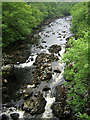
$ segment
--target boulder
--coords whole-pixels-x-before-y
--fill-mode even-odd
[[[53,115],[54,114],[57,118],[58,116],[60,120],[61,119],[70,120],[71,118],[71,111],[70,107],[67,102],[66,99],[67,101],[67,91],[65,90],[67,90],[65,85],[58,85],[60,86],[56,86],[56,99],[51,108],[52,108]]]
[[[64,101],[66,100],[67,96],[66,91],[66,87],[63,85],[58,85],[60,86],[56,86],[56,100],[57,102]]]
[[[59,73],[61,73],[61,71],[57,69],[55,69],[54,72]]]
[[[53,45],[49,48],[49,52],[54,53],[59,53],[60,50],[61,52],[61,46],[59,45]]]
[[[9,120],[9,116],[6,114],[2,114],[1,119],[2,120]]]
[[[42,91],[47,91],[51,89],[47,86],[45,86]]]
[[[25,101],[23,106],[23,110],[25,110],[25,111],[30,113],[32,115],[37,115],[43,113],[45,110],[46,101],[42,94],[40,92],[36,92],[36,93]]]
[[[19,113],[11,113],[10,115],[13,120],[18,120],[19,116]]]
[[[46,80],[50,80],[52,77],[52,71],[51,64],[38,64],[35,71],[33,71],[34,79],[33,78],[34,84],[38,84],[42,81]]]
[[[8,78],[11,76],[13,76],[14,72],[14,66],[9,64],[7,65],[2,67],[2,74],[3,78],[7,79]]]
[[[44,53],[40,53],[36,58],[34,65],[42,64],[47,63],[49,63],[59,60],[58,57],[53,54]]]
[[[46,41],[42,41],[42,43],[46,43]]]
[[[71,110],[69,106],[69,105],[64,106],[61,102],[56,102],[52,105],[51,109],[52,107],[52,111],[54,115],[60,119],[61,119],[64,120],[62,119],[69,120],[70,120],[71,116]]]

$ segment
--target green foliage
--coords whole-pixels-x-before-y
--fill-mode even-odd
[[[89,76],[88,76],[90,72],[89,65],[88,56],[89,58],[89,52],[88,43],[90,39],[89,25],[88,21],[90,21],[89,17],[87,17],[88,15],[88,4],[90,3],[77,3],[76,6],[75,4],[71,10],[71,14],[73,18],[72,19],[72,31],[77,35],[78,39],[76,41],[75,38],[71,38],[68,43],[70,46],[70,48],[67,48],[67,52],[65,54],[63,59],[65,63],[66,61],[65,76],[66,80],[70,81],[69,82],[65,84],[71,86],[70,90],[68,92],[68,97],[70,97],[71,98],[69,102],[69,103],[71,107],[77,114],[78,119],[83,120],[89,120],[90,118],[86,113],[87,104],[89,100],[89,81]]]
[[[86,113],[82,114],[79,112],[78,113],[78,118],[81,120],[90,120],[90,115],[89,117]]]
[[[88,59],[88,33],[85,33],[84,38],[80,38],[77,40],[76,41],[73,37],[69,42],[69,43],[72,47],[68,49],[67,48],[67,52],[64,56],[64,61],[65,61],[67,66],[65,70],[65,75],[66,79],[72,81],[69,83],[72,87],[69,92],[68,94],[70,98],[71,96],[73,100],[69,102],[72,106],[75,111],[80,111],[81,113],[83,109],[84,110],[87,100],[87,96],[88,92],[87,93],[88,83],[87,79],[88,77],[88,66],[89,68]]]
[[[88,17],[88,4],[86,3],[79,3],[75,5],[74,5],[71,10],[72,20],[72,31],[79,37],[83,37],[84,34],[83,31],[86,31],[87,33],[88,29],[88,20],[89,22]]]
[[[32,33],[33,29],[37,27],[43,20],[47,18],[51,18],[58,17],[66,15],[66,11],[67,11],[67,15],[70,14],[70,10],[72,5],[74,4],[70,3],[40,3],[41,2],[37,3],[33,3],[17,2],[3,2],[2,5],[2,28],[3,46],[6,46],[12,42],[16,41],[17,40],[23,40],[27,38]]]

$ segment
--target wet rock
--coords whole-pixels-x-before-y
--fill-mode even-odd
[[[8,96],[9,90],[9,86],[8,86],[12,81],[16,80],[16,78],[14,72],[14,66],[12,65],[6,65],[2,67],[2,83],[3,85],[2,90],[3,100],[7,99],[5,100],[9,99],[9,94]]]
[[[71,117],[71,110],[69,106],[69,105],[64,106],[63,104],[59,102],[55,102],[52,106],[53,107],[51,107],[53,112],[55,116],[61,118],[59,119],[64,119],[67,120],[65,119],[69,120]]]
[[[46,31],[46,33],[49,33],[49,31]]]
[[[51,27],[51,25],[48,25],[48,27]]]
[[[44,49],[44,47],[40,45],[39,47],[40,49]]]
[[[5,53],[3,53],[3,57],[2,62],[4,65],[10,64],[12,62],[13,56],[14,55],[8,55]]]
[[[36,70],[34,72],[34,81],[40,82],[46,80],[47,81],[51,79],[52,77],[52,71],[51,64],[40,64],[42,65],[38,64]],[[35,82],[35,84],[36,84],[36,83]]]
[[[66,99],[67,101],[67,90],[65,85],[60,85],[56,87],[56,98],[55,103],[51,106],[53,107],[51,107],[53,112],[55,116],[60,118],[61,119],[66,119],[64,120],[68,119],[67,120],[71,118],[71,111],[70,107],[67,102]]]
[[[35,59],[31,58],[31,62],[32,61]]]
[[[61,73],[61,71],[57,69],[55,69],[54,72],[59,73]]]
[[[5,114],[2,114],[1,119],[2,120],[9,120],[9,116]]]
[[[58,57],[53,54],[41,53],[36,57],[36,59],[34,65],[42,64],[47,63],[49,63],[59,60]]]
[[[46,41],[42,41],[42,43],[46,43]]]
[[[59,38],[63,37],[61,36],[61,35],[57,37]]]
[[[8,83],[8,81],[9,80],[5,79],[1,81],[4,83]]]
[[[55,34],[55,32],[51,33],[54,34]]]
[[[44,46],[47,47],[47,45]]]
[[[43,96],[40,92],[38,92],[33,95],[35,96],[32,96],[27,100],[24,102],[23,110],[25,110],[25,111],[30,113],[31,115],[35,115],[43,113],[45,110],[46,101]]]
[[[13,76],[14,72],[14,66],[12,65],[5,65],[7,66],[3,66],[2,69],[2,74],[4,78],[9,78],[7,77]]]
[[[56,87],[56,101],[60,102],[61,101],[65,101],[67,97],[67,93],[66,95],[67,91],[66,93],[66,87],[64,85],[60,85]]]
[[[43,91],[47,91],[51,89],[47,86],[46,85],[43,89]]]
[[[49,48],[49,52],[54,53],[59,53],[57,52],[61,51],[61,46],[59,45],[53,45]]]
[[[63,30],[62,32],[65,33],[67,31]]]
[[[67,36],[65,35],[62,37],[65,38]]]
[[[11,113],[10,115],[13,120],[18,120],[19,116],[19,113]]]

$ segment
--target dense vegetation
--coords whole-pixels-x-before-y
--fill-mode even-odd
[[[68,91],[68,95],[70,99],[69,103],[76,114],[77,118],[81,120],[90,120],[90,116],[89,118],[90,112],[90,100],[89,102],[90,97],[90,93],[89,78],[89,73],[90,73],[88,57],[89,57],[88,46],[88,41],[90,38],[89,34],[90,26],[90,18],[89,14],[90,8],[90,3],[77,3],[76,6],[75,4],[71,10],[72,20],[72,30],[76,36],[77,39],[73,38],[70,39],[68,43],[68,45],[71,47],[67,48],[67,51],[64,57],[64,61],[66,62],[65,77],[68,82],[69,83],[65,83],[70,86],[70,90]]]
[[[28,37],[29,37],[34,28],[35,28],[42,23],[42,21],[48,18],[52,18],[59,17],[66,15],[70,15],[70,9],[74,3],[33,3],[17,2],[6,2],[5,4],[5,1],[2,5],[2,28],[3,46],[6,46],[12,42],[16,41],[17,40],[24,40]]]

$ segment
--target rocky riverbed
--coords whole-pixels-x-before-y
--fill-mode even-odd
[[[61,62],[67,43],[68,38],[72,36],[72,34],[70,31],[71,21],[71,16],[60,18],[52,22],[43,26],[42,25],[42,30],[33,36],[35,37],[39,36],[38,41],[39,39],[39,44],[33,44],[31,48],[29,41],[28,46],[29,56],[26,61],[23,64],[23,60],[18,57],[20,57],[20,53],[19,52],[18,56],[14,62],[12,62],[13,59],[9,58],[11,61],[10,63],[4,56],[5,62],[4,66],[2,67],[3,75],[3,99],[4,101],[2,105],[2,113],[1,111],[2,120],[8,119],[10,118],[14,119],[23,118],[40,118],[38,119],[46,118],[53,119],[53,118],[57,120],[59,119],[66,120],[74,120],[74,118],[72,118],[72,112],[69,105],[68,104],[67,89],[68,89],[64,84],[65,80],[63,75],[65,66],[65,65],[66,64]],[[22,49],[22,54],[24,57],[24,53]],[[27,58],[25,57],[24,61]],[[21,45],[24,46],[24,44]]]

